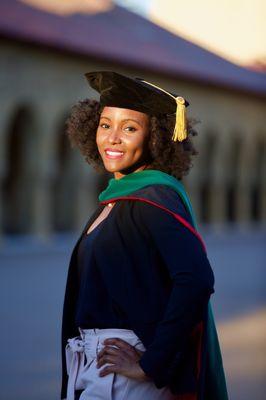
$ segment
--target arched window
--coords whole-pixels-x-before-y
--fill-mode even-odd
[[[7,135],[6,146],[6,173],[3,182],[3,231],[7,234],[14,234],[27,233],[31,231],[31,210],[32,206],[31,175],[30,171],[34,164],[32,147],[34,147],[34,120],[32,110],[27,105],[22,105],[17,107],[10,119]]]

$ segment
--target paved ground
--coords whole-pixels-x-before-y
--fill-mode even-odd
[[[218,323],[218,327],[221,345],[223,350],[224,363],[228,377],[227,377],[229,389],[231,389],[232,399],[261,399],[265,398],[266,384],[265,380],[266,376],[266,307],[260,309],[243,316],[237,317],[233,319],[222,323]]]
[[[0,308],[2,327],[0,334],[1,345],[0,360],[0,371],[1,377],[0,400],[59,400],[60,372],[60,332],[62,307],[66,276],[70,253],[77,235],[54,237],[50,243],[42,244],[35,239],[29,238],[9,240],[0,247],[0,269],[1,273],[0,288],[1,297]],[[212,303],[222,350],[231,400],[262,400],[266,389],[265,341],[266,325],[266,300],[265,279],[266,257],[265,247],[266,229],[240,231],[228,230],[215,234],[207,229],[202,229],[201,232],[206,242],[209,256],[215,275],[215,293],[212,299]]]

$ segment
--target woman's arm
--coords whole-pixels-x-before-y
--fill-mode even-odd
[[[193,329],[202,318],[203,312],[209,300],[210,295],[214,292],[214,275],[206,254],[198,238],[182,224],[171,215],[155,206],[137,200],[134,205],[135,221],[141,225],[141,229],[151,239],[152,243],[158,250],[172,280],[172,288],[167,306],[162,319],[158,324],[153,341],[139,361],[140,366],[146,374],[153,379],[157,387],[160,388],[168,384],[182,357],[187,340]]]

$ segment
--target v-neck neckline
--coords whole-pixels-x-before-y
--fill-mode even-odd
[[[95,230],[102,225],[102,224],[106,219],[108,217],[105,217],[102,221],[97,224],[96,227],[94,227],[88,234],[86,229],[84,236],[87,237],[91,235],[94,231]]]

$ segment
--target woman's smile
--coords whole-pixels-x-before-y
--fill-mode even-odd
[[[121,159],[124,154],[124,152],[122,151],[115,150],[109,149],[105,149],[105,154],[107,158],[112,159]]]

